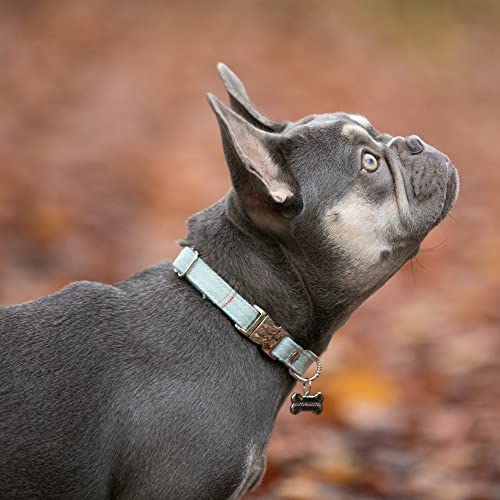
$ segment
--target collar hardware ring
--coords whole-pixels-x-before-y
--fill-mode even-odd
[[[191,260],[184,271],[180,272],[182,271],[175,270],[175,272],[179,278],[184,278],[194,266],[195,265],[199,258],[199,254],[196,250],[192,249],[190,250],[194,253]]]
[[[320,360],[312,351],[308,351],[312,356],[313,357],[316,364],[316,371],[313,376],[309,377],[303,377],[298,374],[291,369],[289,369],[289,371],[290,375],[296,379],[304,384],[307,383],[311,384],[310,383],[315,380],[320,376],[321,370],[322,369]]]

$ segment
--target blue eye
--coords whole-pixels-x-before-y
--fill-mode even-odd
[[[371,172],[375,172],[378,168],[379,164],[377,158],[373,155],[369,153],[364,153],[362,157],[362,166],[366,171]]]

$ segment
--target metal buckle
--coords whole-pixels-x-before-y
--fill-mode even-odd
[[[288,333],[275,323],[267,313],[257,305],[252,306],[260,313],[257,317],[246,330],[237,324],[234,325],[236,329],[254,343],[258,344],[265,353],[274,360],[275,358],[272,353],[273,349],[279,344],[284,337],[288,336]]]
[[[194,253],[195,254],[192,260],[189,264],[187,268],[182,272],[177,271],[179,270],[175,270],[175,272],[179,278],[184,278],[187,274],[192,268],[196,262],[199,258],[199,255],[197,251],[193,249],[191,249]]]
[[[277,328],[277,326],[274,322],[265,311],[255,304],[253,307],[259,312],[259,315],[246,330],[239,325],[235,323],[235,328],[241,333],[247,337],[251,338],[251,337],[260,326],[266,323],[273,327]]]

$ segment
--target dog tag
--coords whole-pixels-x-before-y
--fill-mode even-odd
[[[323,410],[323,402],[324,398],[321,392],[319,392],[314,395],[296,393],[292,393],[290,411],[294,415],[296,415],[303,411],[311,412],[317,415],[321,414]]]

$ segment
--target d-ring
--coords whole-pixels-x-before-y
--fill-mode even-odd
[[[308,382],[302,382],[304,396],[308,396],[310,393],[312,386],[312,382],[310,381]]]
[[[321,372],[321,365],[320,360],[312,351],[308,351],[312,356],[314,360],[316,363],[316,370],[315,374],[311,377],[308,378],[302,377],[290,369],[289,370],[290,375],[303,383],[309,383],[318,378]]]

